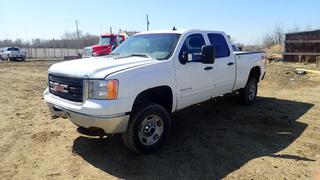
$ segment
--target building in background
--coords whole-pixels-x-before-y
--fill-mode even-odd
[[[305,31],[301,32],[287,33],[285,36],[285,44],[284,57],[284,61],[298,62],[313,63],[317,61],[320,61],[320,30],[315,30],[313,31]]]

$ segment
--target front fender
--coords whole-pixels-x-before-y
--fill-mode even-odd
[[[158,63],[137,67],[125,70],[111,75],[106,78],[109,79],[119,79],[119,90],[118,95],[120,98],[129,97],[135,97],[134,99],[142,92],[149,89],[161,86],[166,86],[170,87],[173,95],[173,101],[172,99],[173,105],[172,110],[174,111],[176,108],[176,97],[174,71],[172,63],[169,61],[162,61],[164,62],[159,61]],[[133,105],[134,101],[130,104]]]

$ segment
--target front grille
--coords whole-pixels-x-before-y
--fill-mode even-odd
[[[49,91],[50,93],[62,98],[68,100],[76,102],[82,102],[83,100],[83,79],[79,78],[74,78],[61,76],[49,74]]]

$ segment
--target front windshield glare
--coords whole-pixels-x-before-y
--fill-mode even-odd
[[[112,54],[122,55],[139,54],[147,54],[153,58],[160,60],[167,59],[170,57],[175,47],[180,36],[179,34],[175,34],[169,33],[171,34],[147,34],[135,35],[131,37],[127,40],[123,42],[120,46],[113,51]]]

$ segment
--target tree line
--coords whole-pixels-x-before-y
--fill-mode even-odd
[[[19,38],[15,40],[6,39],[4,40],[0,40],[0,47],[10,47],[31,48],[61,48],[76,49],[79,47],[81,49],[85,47],[90,46],[94,44],[98,44],[99,36],[90,34],[88,33],[85,34],[81,31],[79,31],[79,46],[78,43],[77,32],[69,32],[67,31],[62,35],[60,39],[43,39],[37,38],[33,39],[30,41],[25,41]]]

